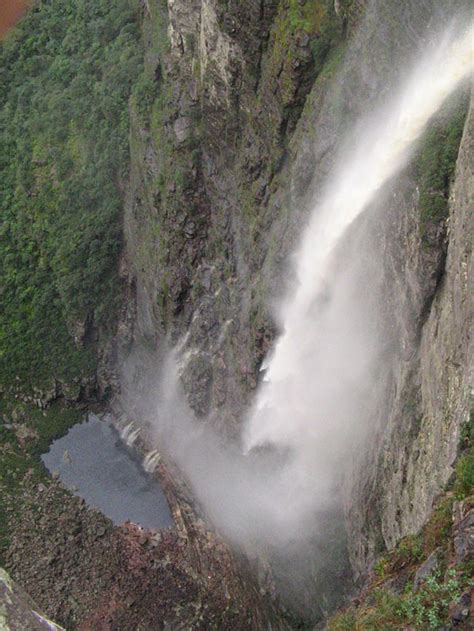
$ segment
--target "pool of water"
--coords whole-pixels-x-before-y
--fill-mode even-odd
[[[118,525],[128,520],[149,529],[158,529],[172,526],[173,522],[167,502],[158,481],[145,471],[139,461],[121,439],[117,431],[111,423],[89,414],[88,420],[73,427],[67,435],[52,444],[48,453],[42,455],[43,462],[51,473],[57,472],[64,485],[86,501],[89,506],[97,508]]]

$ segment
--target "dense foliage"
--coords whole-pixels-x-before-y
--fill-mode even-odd
[[[471,412],[470,419],[462,428],[460,455],[452,478],[444,494],[440,496],[430,519],[417,535],[407,536],[398,543],[397,547],[378,559],[361,601],[330,619],[328,626],[329,631],[371,631],[376,629],[397,631],[402,628],[424,631],[433,631],[448,627],[450,607],[460,603],[462,592],[468,592],[473,588],[474,560],[468,553],[463,560],[453,554],[453,543],[456,536],[453,517],[456,504],[461,501],[467,513],[474,505],[474,412]],[[434,553],[438,561],[437,568],[416,584],[414,580],[417,572]]]
[[[0,386],[16,381],[36,385],[53,376],[66,382],[89,372],[94,364],[93,343],[82,348],[74,343],[74,332],[94,327],[107,328],[113,315],[118,294],[116,266],[121,243],[120,226],[123,184],[128,171],[128,99],[143,62],[136,7],[132,0],[94,0],[42,0],[22,21],[14,34],[0,46],[0,301]]]
[[[47,450],[52,441],[66,434],[69,429],[82,418],[79,411],[71,409],[64,409],[58,403],[54,404],[45,412],[35,407],[20,403],[16,400],[5,397],[0,402],[0,566],[5,564],[4,555],[10,544],[11,534],[10,519],[22,510],[23,487],[28,481],[35,484],[46,483],[48,478],[46,469],[39,456]]]
[[[416,160],[416,175],[418,176],[420,195],[419,199],[421,236],[424,237],[429,224],[436,224],[446,219],[449,211],[448,204],[451,186],[454,177],[456,163],[468,108],[468,95],[464,94],[461,99],[453,105],[450,101],[433,120],[426,133]]]

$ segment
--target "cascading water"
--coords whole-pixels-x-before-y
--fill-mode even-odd
[[[151,473],[155,471],[161,459],[160,453],[156,450],[153,450],[146,455],[143,461],[143,467],[146,472]]]
[[[137,439],[139,435],[141,430],[140,428],[136,428],[133,422],[129,422],[120,432],[121,439],[125,442],[128,447],[132,447]]]
[[[474,31],[471,26],[457,41],[447,35],[432,48],[418,65],[394,102],[358,127],[356,142],[346,148],[344,158],[335,169],[322,200],[314,210],[297,257],[296,272],[296,287],[285,300],[281,316],[284,330],[269,361],[264,366],[266,373],[245,431],[244,444],[247,451],[266,443],[306,449],[315,441],[327,439],[331,431],[331,406],[326,410],[327,393],[323,392],[318,381],[328,369],[333,371],[329,399],[340,404],[358,378],[355,364],[348,355],[349,365],[331,363],[330,355],[340,356],[335,347],[338,343],[338,332],[320,320],[318,304],[331,289],[331,266],[334,252],[350,225],[368,206],[382,186],[404,166],[430,118],[436,113],[446,99],[469,74],[473,66]],[[320,365],[326,359],[327,365]]]
[[[267,364],[265,380],[258,393],[242,437],[245,456],[236,445],[225,445],[207,424],[196,421],[182,394],[178,366],[195,352],[187,346],[187,337],[164,362],[160,357],[162,376],[145,409],[143,394],[137,402],[130,393],[130,417],[148,418],[149,433],[160,451],[170,454],[191,483],[208,516],[219,529],[235,542],[251,549],[273,546],[281,549],[311,537],[317,527],[316,514],[333,510],[340,467],[353,438],[362,432],[365,404],[370,398],[380,345],[367,325],[367,305],[358,311],[362,298],[355,290],[352,275],[334,275],[334,254],[339,251],[349,227],[371,203],[385,183],[405,165],[429,120],[468,74],[472,66],[472,33],[472,28],[456,40],[451,32],[429,49],[393,99],[367,120],[356,127],[352,142],[348,142],[306,229],[297,259],[295,288],[288,297],[282,309],[283,334]],[[152,450],[143,466],[151,471],[158,465],[159,453]],[[348,269],[357,265],[357,255],[344,262]],[[268,443],[277,449],[254,449]],[[136,405],[144,412],[134,413]]]
[[[192,346],[200,319],[197,310],[187,333],[171,352],[138,345],[122,368],[122,402],[127,418],[140,419],[144,441],[150,448],[143,465],[148,472],[157,469],[161,454],[171,457],[190,484],[208,519],[223,535],[250,555],[270,559],[279,594],[294,606],[298,599],[302,608],[324,608],[327,595],[341,590],[340,566],[346,563],[341,483],[354,470],[353,455],[368,444],[366,431],[380,410],[392,358],[388,355],[384,316],[377,285],[365,286],[381,278],[368,266],[384,268],[382,260],[372,258],[370,239],[363,233],[372,215],[365,210],[382,211],[383,188],[407,163],[428,122],[472,69],[472,27],[457,39],[452,28],[444,37],[435,37],[434,24],[425,39],[435,41],[403,81],[393,97],[393,79],[383,85],[379,75],[372,85],[390,94],[383,105],[371,103],[372,112],[355,127],[334,163],[331,151],[321,161],[323,175],[329,163],[334,166],[306,228],[296,260],[296,278],[279,314],[283,332],[266,364],[264,379],[244,426],[240,444],[225,442],[212,426],[218,411],[208,419],[196,419],[182,390],[181,375],[189,384],[191,362],[204,351]],[[325,140],[338,128],[340,112],[333,113],[330,92],[317,117],[314,130],[323,129]],[[358,51],[356,41],[349,49],[342,76],[343,83]],[[364,88],[356,107],[368,111]],[[224,321],[220,331],[228,342],[232,328],[227,335]],[[371,64],[363,60],[363,71],[370,74]]]

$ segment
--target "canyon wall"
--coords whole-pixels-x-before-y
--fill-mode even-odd
[[[85,87],[68,76],[91,77],[87,64],[76,70],[66,62],[74,38],[51,8],[48,28],[64,27],[57,60],[52,53],[47,72],[56,101],[43,94],[45,111],[61,111],[67,122],[54,118],[51,130],[32,123],[33,145],[23,144],[21,115],[35,117],[22,106],[38,93],[46,55],[38,38],[39,54],[20,68],[33,80],[17,93],[8,72],[2,79],[14,92],[12,104],[1,99],[5,121],[16,110],[15,129],[5,146],[6,197],[11,217],[5,213],[3,262],[9,274],[4,295],[9,310],[1,323],[1,390],[45,408],[55,399],[84,404],[112,398],[115,404],[133,392],[131,418],[140,422],[141,407],[170,348],[178,349],[180,380],[197,420],[231,442],[240,438],[243,420],[261,380],[260,368],[280,330],[274,309],[294,281],[291,257],[346,138],[358,130],[354,123],[391,99],[414,61],[425,51],[436,25],[469,8],[468,1],[389,0],[141,0],[138,18],[126,2],[114,18],[107,3],[98,7],[93,21],[78,19],[77,41],[87,41],[91,56],[99,32],[106,40],[97,81],[86,85],[94,94],[94,115],[83,116],[79,98]],[[350,228],[344,246],[356,262],[355,287],[381,350],[379,368],[363,412],[364,426],[341,473],[334,515],[327,515],[312,552],[299,561],[310,568],[312,585],[301,572],[290,596],[298,613],[310,602],[320,618],[340,600],[339,587],[347,578],[339,533],[346,528],[349,557],[356,577],[363,580],[378,556],[424,525],[452,474],[464,426],[469,417],[472,380],[472,297],[473,117],[468,85],[435,116],[408,166],[381,191],[376,202]],[[30,164],[24,175],[9,158],[15,148],[18,164]],[[29,15],[31,30],[41,18],[38,6]],[[7,44],[6,60],[17,59],[16,48]],[[78,106],[73,125],[68,113],[72,102]],[[274,564],[276,579],[288,569]],[[29,42],[26,28],[17,45]],[[86,134],[77,124],[91,121]],[[249,602],[258,602],[254,585]],[[266,582],[265,567],[255,563]],[[209,536],[204,528],[196,540]]]
[[[289,258],[332,163],[340,140],[359,115],[384,101],[426,45],[430,25],[463,3],[441,7],[431,2],[392,3],[268,2],[169,1],[167,5],[150,1],[143,7],[147,42],[146,73],[156,92],[145,105],[136,102],[132,109],[132,179],[125,217],[126,246],[121,271],[129,286],[129,299],[120,324],[118,355],[125,363],[142,346],[180,344],[183,359],[181,376],[192,410],[230,437],[238,436],[241,420],[259,380],[259,367],[278,330],[271,309],[291,281]],[[363,576],[375,556],[407,534],[416,532],[427,519],[435,498],[450,477],[462,426],[468,416],[470,303],[468,231],[472,137],[466,129],[452,190],[450,186],[468,101],[466,94],[447,106],[432,124],[411,164],[353,230],[362,232],[361,243],[380,265],[365,278],[383,297],[376,333],[386,338],[386,362],[367,413],[372,431],[370,440],[360,446],[353,466],[358,473],[345,488],[346,521],[348,525],[350,555],[356,572]],[[143,366],[132,362],[121,387],[138,387]],[[431,173],[444,169],[441,181],[432,182]]]

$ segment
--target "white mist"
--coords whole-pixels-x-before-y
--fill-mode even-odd
[[[350,416],[341,419],[340,410],[361,385],[371,353],[369,341],[362,336],[357,340],[343,340],[349,346],[341,350],[339,325],[352,317],[352,313],[340,313],[333,310],[330,318],[321,316],[318,304],[331,290],[331,268],[334,252],[349,227],[374,199],[381,187],[406,164],[429,120],[473,68],[474,29],[470,27],[460,39],[453,41],[448,35],[431,47],[399,92],[398,98],[358,127],[356,142],[345,148],[344,157],[334,170],[320,204],[314,209],[296,260],[296,285],[285,300],[280,317],[284,331],[277,343],[272,356],[266,363],[265,382],[259,392],[245,431],[244,444],[247,451],[257,446],[268,443],[292,447],[307,452],[309,444],[322,446],[333,447],[331,436],[344,441],[344,427],[336,429],[337,419],[347,424],[347,433],[351,435]]]
[[[223,445],[214,432],[195,420],[185,401],[179,382],[180,349],[173,352],[162,369],[164,375],[153,397],[152,423],[157,446],[172,457],[191,482],[195,493],[213,522],[228,538],[248,548],[268,543],[278,547],[302,539],[315,529],[315,514],[330,507],[340,471],[355,439],[364,429],[365,410],[370,397],[381,346],[370,327],[371,289],[365,288],[366,302],[361,298],[360,263],[356,244],[343,250],[344,266],[337,261],[348,228],[368,207],[382,187],[406,164],[429,120],[473,68],[472,47],[474,32],[472,28],[456,41],[448,34],[430,48],[399,90],[396,97],[368,120],[360,122],[327,183],[321,202],[314,208],[297,256],[295,284],[283,305],[280,316],[284,331],[267,363],[265,380],[258,392],[243,433],[244,456],[237,446]],[[151,452],[149,464],[152,468],[158,460],[158,452]],[[271,450],[255,449],[270,444]]]

